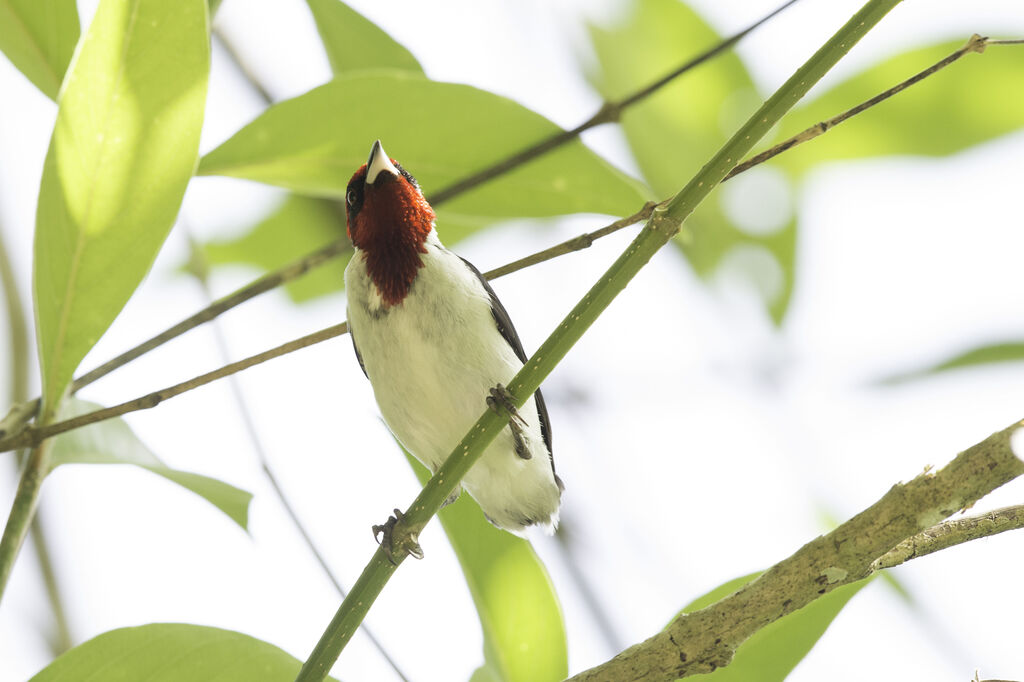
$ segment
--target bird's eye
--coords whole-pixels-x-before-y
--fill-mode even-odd
[[[346,196],[346,202],[349,206],[353,206],[357,200],[357,192],[353,189],[348,189]]]

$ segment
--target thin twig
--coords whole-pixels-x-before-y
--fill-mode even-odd
[[[266,361],[343,334],[347,332],[347,323],[341,323],[316,332],[185,381],[130,401],[41,427],[28,427],[17,435],[0,440],[0,452],[33,445],[64,432],[133,412],[154,407],[163,401]]]
[[[233,40],[229,38],[219,26],[215,24],[212,30],[213,37],[218,42],[244,79],[267,105],[275,100],[267,88],[257,76],[242,57]]]
[[[983,514],[946,521],[923,531],[903,541],[873,562],[872,569],[877,570],[892,568],[913,559],[922,557],[949,547],[1011,530],[1024,528],[1024,505],[1016,505],[995,510]]]
[[[528,162],[575,139],[584,132],[601,124],[618,121],[625,109],[647,98],[680,76],[726,51],[756,29],[796,2],[798,0],[788,0],[784,4],[742,30],[685,62],[658,79],[620,100],[604,103],[593,116],[572,129],[556,133],[494,164],[431,194],[427,199],[433,205],[439,204]]]
[[[729,48],[762,24],[795,2],[790,0],[762,19],[670,72],[660,79],[617,102],[604,105],[595,115],[572,130],[559,133],[503,160],[432,195],[428,200],[435,206],[572,140],[584,131],[599,124],[616,120],[624,109],[652,94],[675,78]],[[268,274],[232,294],[233,303],[227,306],[204,310],[138,347],[127,352],[81,377],[72,384],[73,392],[167,341],[245,301],[298,277],[310,269],[343,252],[349,244],[344,240],[325,247],[290,265]],[[239,71],[267,104],[273,101],[269,92],[243,60],[228,38],[215,28],[214,33]],[[0,420],[0,439],[17,435],[38,409],[38,399],[24,406],[14,406],[20,410]],[[264,286],[272,281],[271,287]]]
[[[342,599],[347,596],[347,591],[335,575],[290,501],[272,468],[244,394],[236,377],[232,375],[228,379],[228,384],[238,408],[244,427],[262,470],[284,510],[315,560]],[[213,299],[209,283],[209,267],[201,248],[189,234],[188,239],[191,254],[189,270],[199,284],[208,301]],[[363,632],[400,679],[408,682],[408,678],[372,632],[368,625],[363,623]],[[230,351],[222,327],[217,320],[212,320],[212,327],[219,353],[223,362],[230,362]]]
[[[1024,41],[992,41],[975,33],[965,45],[930,67],[860,104],[834,117],[816,124],[765,151],[758,154],[739,164],[726,176],[726,180],[772,158],[785,151],[820,136],[833,127],[858,114],[882,102],[946,67],[969,53],[983,53],[986,46],[996,44],[1018,44]]]

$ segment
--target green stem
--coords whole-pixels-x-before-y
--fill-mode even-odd
[[[46,440],[31,450],[25,462],[10,514],[0,540],[0,601],[3,595],[17,556],[28,532],[39,500],[39,494],[44,480],[49,470],[49,457],[52,440]]]
[[[815,55],[779,88],[677,195],[666,206],[658,208],[641,232],[528,361],[507,387],[520,407],[617,295],[662,246],[678,232],[683,221],[723,178],[726,174],[839,59],[901,0],[869,0]],[[356,628],[404,557],[396,557],[397,564],[391,564],[382,550],[378,549],[334,617],[297,677],[296,682],[322,681]],[[414,534],[424,527],[453,489],[507,422],[507,418],[487,409],[412,503],[401,524],[404,533]]]
[[[16,404],[27,399],[29,385],[30,339],[27,319],[18,287],[17,278],[0,228],[0,285],[3,289],[9,327],[10,361],[10,403]],[[55,656],[71,647],[70,633],[44,529],[40,520],[36,517],[32,519],[30,526],[33,542],[55,623],[55,632],[50,645]],[[18,470],[24,465],[27,458],[22,451],[11,461]],[[0,584],[0,595],[3,591],[5,577]]]

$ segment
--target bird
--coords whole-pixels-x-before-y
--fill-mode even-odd
[[[539,388],[517,412],[504,387],[528,360],[508,313],[483,275],[473,264],[446,248],[437,235],[435,214],[412,175],[387,155],[379,139],[373,143],[367,162],[354,173],[345,192],[347,231],[355,250],[344,272],[349,330],[358,363],[369,381],[385,424],[404,447],[434,474],[486,408],[504,405],[511,419],[460,482],[493,525],[520,535],[532,525],[553,533],[557,525],[563,485],[555,470],[551,447],[551,426],[544,399]],[[388,526],[374,526],[374,536],[383,531],[387,542]],[[459,495],[457,486],[446,505]]]

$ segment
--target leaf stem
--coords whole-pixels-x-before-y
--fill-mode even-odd
[[[661,247],[680,230],[682,222],[753,145],[872,27],[901,0],[869,0],[819,51],[772,95],[750,119],[667,205],[657,207],[641,232],[552,333],[507,386],[517,408],[522,405],[612,301]],[[506,423],[508,418],[486,408],[482,415],[415,499],[395,528],[399,547],[405,537],[415,538]],[[297,677],[295,682],[318,682],[324,678],[360,622],[404,557],[399,554],[394,565],[389,562],[382,549],[378,548],[348,597],[341,605]]]

